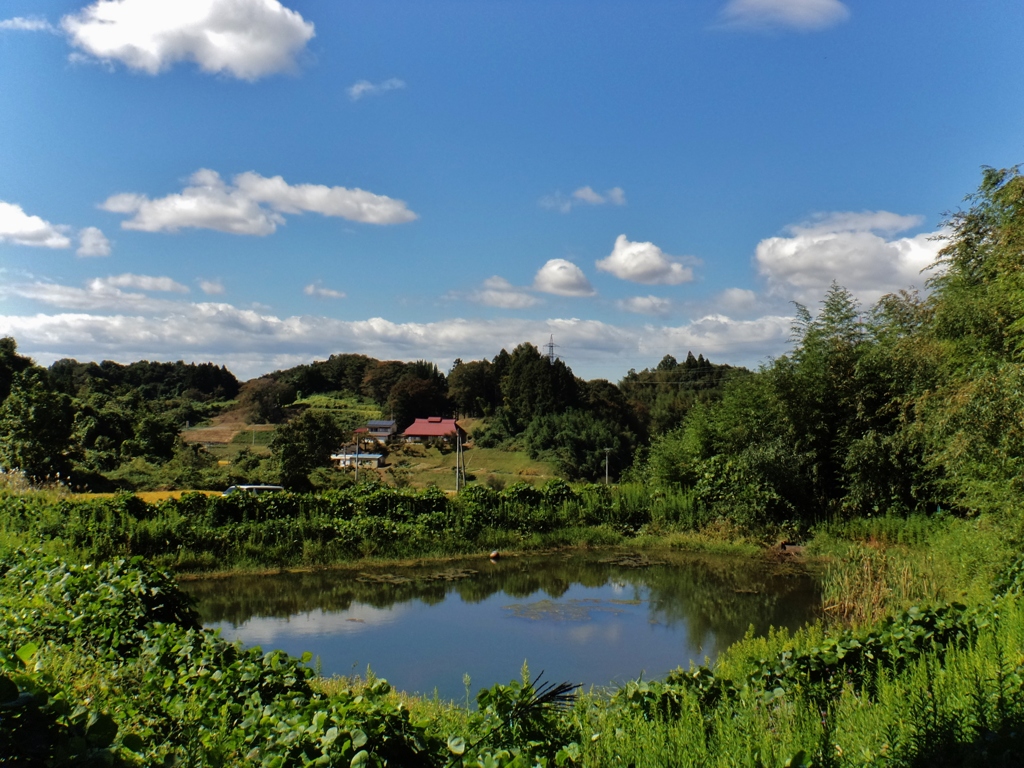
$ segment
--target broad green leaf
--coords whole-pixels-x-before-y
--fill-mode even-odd
[[[362,768],[369,765],[370,761],[370,754],[365,750],[361,750],[354,755],[350,763],[350,768]]]
[[[133,752],[140,753],[144,750],[144,741],[138,734],[130,733],[125,736],[122,740],[122,745],[127,749]]]
[[[16,655],[25,665],[29,665],[34,659],[38,651],[38,644],[31,642],[22,646],[16,651]]]
[[[466,747],[464,738],[460,736],[450,736],[447,741],[447,746],[452,753],[456,755],[463,755],[465,751]]]
[[[104,748],[110,746],[116,737],[118,728],[116,723],[112,717],[106,713],[100,714],[93,714],[89,720],[86,731],[88,740],[91,745],[95,747]]]

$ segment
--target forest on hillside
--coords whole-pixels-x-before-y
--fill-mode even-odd
[[[128,365],[60,360],[46,369],[18,353],[15,339],[0,339],[0,468],[23,473],[33,482],[60,482],[75,489],[218,488],[244,482],[279,482],[300,491],[352,482],[345,473],[324,472],[330,457],[363,423],[355,414],[324,406],[333,398],[359,401],[396,422],[400,431],[419,416],[484,417],[485,428],[474,435],[477,445],[527,451],[532,458],[552,461],[566,478],[574,480],[603,477],[607,448],[611,470],[616,478],[631,465],[637,450],[665,431],[681,424],[690,407],[719,396],[727,379],[747,371],[689,355],[682,364],[667,354],[654,370],[631,371],[619,386],[604,380],[583,381],[560,360],[551,361],[527,342],[509,352],[503,349],[492,360],[456,361],[446,375],[431,362],[382,361],[360,354],[340,354],[240,383],[226,368],[211,364],[136,362]],[[200,444],[183,442],[181,432],[231,409],[242,413],[247,423],[276,425],[269,458],[244,448],[226,467]]]
[[[340,423],[330,412],[293,404],[318,392],[366,398],[401,426],[422,415],[484,416],[486,427],[474,436],[479,444],[529,452],[553,460],[566,479],[592,479],[603,474],[604,448],[611,448],[613,474],[650,485],[693,490],[699,503],[741,523],[809,522],[827,517],[948,510],[972,513],[1020,503],[1024,457],[1024,277],[1024,177],[1015,169],[985,169],[981,186],[947,222],[947,241],[927,276],[927,293],[898,292],[866,308],[835,282],[815,310],[797,305],[792,351],[751,372],[688,356],[682,363],[668,355],[653,369],[629,373],[618,383],[580,380],[561,360],[550,361],[529,343],[490,359],[456,363],[446,375],[430,362],[379,361],[363,355],[341,354],[240,384],[226,369],[210,364],[160,363],[100,364],[61,360],[45,370],[18,354],[14,339],[0,341],[0,466],[39,480],[59,475],[73,486],[128,487],[146,467],[160,466],[179,487],[213,487],[276,471],[274,464],[244,456],[228,468],[214,467],[200,446],[184,444],[178,436],[183,426],[230,407],[244,408],[252,421],[282,423],[273,445],[278,476],[301,488],[324,455],[324,435],[336,445],[355,424]],[[302,460],[284,467],[284,457]]]

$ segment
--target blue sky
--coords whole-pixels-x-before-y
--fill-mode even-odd
[[[612,379],[691,350],[718,362],[752,365],[786,351],[794,300],[815,307],[833,279],[851,289],[866,306],[890,290],[923,285],[942,220],[979,182],[981,165],[1004,167],[1024,161],[1024,90],[1021,86],[1024,9],[1019,0],[863,2],[832,0],[702,0],[698,2],[329,2],[305,0],[107,0],[94,2],[0,0],[0,330],[38,361],[176,359],[222,362],[243,378],[340,352],[360,352],[384,359],[477,360],[526,340],[542,346],[551,336],[577,375]]]

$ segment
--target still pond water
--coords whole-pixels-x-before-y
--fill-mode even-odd
[[[814,619],[821,603],[816,580],[797,568],[740,558],[712,558],[674,553],[603,551],[503,558],[495,562],[482,558],[390,569],[368,567],[311,572],[188,581],[181,585],[195,597],[205,626],[220,629],[224,638],[298,655],[308,650],[318,657],[322,674],[364,674],[368,667],[400,689],[464,701],[463,675],[470,675],[472,690],[517,678],[525,660],[534,674],[544,669],[546,679],[597,685],[620,684],[630,679],[662,677],[673,668],[712,659],[752,627],[761,635],[771,626],[796,628]]]

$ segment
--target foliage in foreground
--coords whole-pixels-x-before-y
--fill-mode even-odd
[[[657,765],[845,766],[1012,765],[1024,744],[1024,567],[1020,562],[1004,576],[997,597],[971,608],[955,604],[913,608],[870,628],[823,635],[820,629],[745,641],[714,668],[679,670],[663,681],[636,681],[609,695],[597,691],[572,699],[572,686],[545,684],[530,678],[480,691],[476,710],[436,706],[430,718],[398,701],[382,679],[325,694],[310,686],[312,671],[300,659],[229,644],[214,633],[196,628],[196,616],[173,582],[136,559],[83,567],[42,555],[17,552],[0,562],[0,745],[8,765],[384,765],[398,766]]]
[[[316,495],[280,494],[214,496],[188,494],[151,505],[128,493],[110,498],[84,499],[27,493],[0,493],[0,532],[16,542],[47,542],[52,549],[95,561],[121,556],[144,556],[163,566],[189,570],[250,566],[317,565],[369,557],[399,557],[429,554],[452,554],[522,545],[537,537],[567,535],[612,538],[651,525],[697,527],[702,519],[683,493],[649,494],[638,488],[591,485],[575,489],[557,479],[538,489],[520,482],[498,492],[482,486],[473,486],[454,498],[434,488],[419,492],[380,485],[357,486]]]

